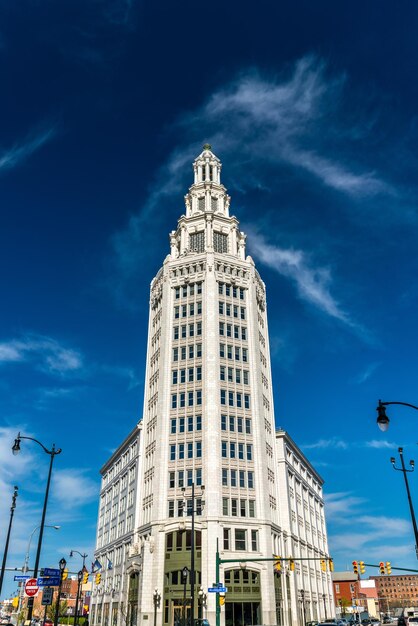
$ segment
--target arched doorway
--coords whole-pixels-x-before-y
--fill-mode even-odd
[[[225,626],[254,626],[262,623],[261,618],[261,603],[260,572],[249,569],[231,569],[224,572],[224,577],[225,585],[228,589],[225,599]]]

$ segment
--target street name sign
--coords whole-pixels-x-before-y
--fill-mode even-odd
[[[45,577],[50,576],[55,577],[60,576],[60,570],[56,568],[43,568],[42,573],[41,571],[41,576]]]
[[[14,581],[24,581],[29,579],[30,577],[30,575],[15,575],[14,577]]]
[[[60,582],[60,577],[58,576],[56,577],[41,577],[37,579],[37,582],[38,586],[46,587],[49,586],[59,586]]]
[[[225,587],[210,587],[212,588],[208,588],[208,592],[217,593],[225,593],[229,590]]]
[[[51,605],[53,600],[53,595],[54,591],[52,587],[46,587],[43,589],[42,600],[41,604],[44,606]]]
[[[39,587],[37,583],[37,579],[33,578],[30,578],[26,581],[24,591],[26,596],[29,597],[34,597],[37,593],[39,589]]]

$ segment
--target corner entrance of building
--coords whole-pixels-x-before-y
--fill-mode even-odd
[[[250,570],[235,569],[233,570],[226,570],[224,573],[225,586],[229,588],[226,595],[225,610],[225,626],[254,626],[262,623],[261,619],[261,596],[259,572]]]
[[[191,608],[189,604],[184,607],[183,602],[179,600],[172,600],[171,603],[171,610],[170,615],[169,626],[190,626]]]
[[[260,603],[254,602],[234,602],[228,603],[225,604],[225,626],[254,626],[260,623]]]

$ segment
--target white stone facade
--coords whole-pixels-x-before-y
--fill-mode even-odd
[[[220,179],[221,163],[207,145],[194,162],[194,182],[185,198],[186,214],[179,218],[177,230],[170,232],[170,253],[151,285],[147,360],[135,531],[131,540],[139,547],[135,562],[127,564],[131,587],[125,595],[132,609],[127,621],[134,626],[152,621],[159,626],[176,626],[183,618],[184,591],[179,572],[185,566],[190,567],[191,491],[193,482],[195,493],[196,617],[206,617],[215,626],[215,594],[206,592],[215,580],[215,557],[218,544],[221,558],[236,561],[221,566],[221,579],[229,589],[221,615],[221,625],[281,624],[291,626],[300,622],[299,590],[303,588],[313,616],[324,617],[324,609],[318,604],[324,593],[330,607],[331,587],[328,575],[321,576],[318,561],[298,563],[297,556],[328,556],[320,478],[287,435],[275,432],[265,287],[251,257],[245,255],[246,235],[240,231],[237,219],[229,214],[230,200]],[[276,554],[294,557],[298,570],[275,577],[272,562],[256,561]],[[309,510],[313,498],[314,519],[309,521],[303,510],[305,499]],[[123,616],[115,622],[97,621],[97,611],[93,623],[99,626],[118,626]],[[303,525],[293,522],[293,512],[303,519]],[[241,568],[241,559],[254,559]],[[190,590],[187,586],[186,603],[189,607]],[[292,487],[297,506],[290,497]]]

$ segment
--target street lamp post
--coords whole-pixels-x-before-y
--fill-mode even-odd
[[[196,512],[195,507],[195,484],[196,483],[192,482],[191,487],[191,504],[192,502],[191,511],[191,552],[190,575],[191,601],[191,626],[194,626],[195,612],[195,516]],[[203,492],[206,486],[201,485],[201,491]],[[187,512],[187,501],[186,503],[186,514]],[[183,492],[185,491],[185,487],[183,487]]]
[[[14,491],[12,499],[12,502],[10,510],[10,518],[6,540],[3,558],[1,569],[0,578],[0,593],[1,593],[4,576],[7,558],[8,549],[11,531],[14,513],[16,506],[16,501],[18,494],[18,487],[14,485]]]
[[[323,592],[322,596],[324,607],[325,620],[326,618],[327,620],[327,616],[326,599],[326,594],[324,593]]]
[[[45,496],[39,533],[38,543],[35,563],[33,577],[37,579],[41,551],[46,512],[48,500],[51,478],[53,463],[55,456],[61,453],[62,449],[56,448],[54,443],[50,451],[39,441],[31,437],[21,436],[19,432],[12,448],[13,455],[17,455],[20,451],[20,443],[22,439],[30,440],[35,442],[42,447],[45,453],[50,455],[50,462]],[[27,620],[31,621],[33,611],[34,597],[28,599],[28,611]]]
[[[413,505],[408,482],[407,473],[413,472],[415,466],[413,460],[410,460],[411,469],[406,469],[405,466],[403,454],[403,448],[399,446],[398,451],[401,462],[401,468],[395,467],[395,458],[391,456],[391,462],[394,469],[403,473],[407,494],[407,495],[414,532],[416,555],[418,559],[418,530]]]
[[[78,619],[78,615],[79,611],[78,612],[80,595],[81,583],[83,578],[84,572],[83,570],[80,570],[77,575],[77,582],[78,580],[76,599],[75,611],[74,622],[74,626],[77,626]]]
[[[186,626],[186,599],[187,583],[187,579],[189,571],[189,570],[186,565],[182,570],[182,582],[184,586],[183,593],[183,626]]]
[[[82,568],[84,571],[85,567],[85,561],[88,556],[89,555],[85,553],[83,554],[77,550],[71,550],[69,555],[71,559],[74,555],[74,553],[76,553],[80,555],[80,556],[83,560],[83,566]]]
[[[157,608],[158,608],[160,604],[161,596],[159,593],[157,587],[154,591],[153,595],[154,611],[154,626],[156,626],[157,618]]]
[[[54,626],[57,626],[59,617],[60,605],[61,592],[63,579],[63,575],[66,565],[66,560],[62,557],[59,562],[60,576],[57,598],[56,603],[56,608],[54,620]]]
[[[302,609],[303,622],[303,626],[306,626],[306,620],[305,601],[305,591],[304,589],[300,589],[299,592],[301,597]]]

